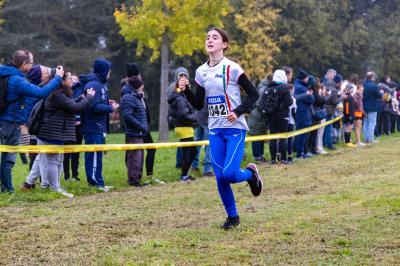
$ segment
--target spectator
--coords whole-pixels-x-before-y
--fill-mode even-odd
[[[145,161],[146,167],[146,178],[155,183],[164,183],[164,182],[158,179],[153,177],[154,169],[154,161],[157,149],[146,149],[146,157]],[[153,137],[151,136],[150,127],[150,111],[149,104],[147,101],[146,92],[144,92],[143,97],[143,98],[146,108],[147,123],[149,126],[149,130],[147,134],[143,139],[144,143],[154,143]],[[139,77],[143,82],[140,72],[139,67],[134,63],[128,63],[126,66],[126,75],[129,79],[129,77],[135,77],[133,76]]]
[[[395,133],[397,128],[398,128],[399,108],[399,103],[396,96],[396,84],[392,82],[391,85],[395,87],[391,87],[391,101],[392,107],[391,105],[390,124],[391,126],[390,131],[392,134]]]
[[[146,172],[146,178],[152,182],[157,183],[165,183],[157,178],[154,178],[153,174],[156,149],[146,149],[146,156],[145,160]],[[127,82],[128,78],[137,77],[142,80],[139,68],[135,63],[128,63],[126,66],[126,77],[121,82],[121,97],[126,93],[131,93],[130,88],[132,87],[124,87],[129,90],[123,92],[124,86]],[[143,98],[146,110],[147,122],[149,126],[148,134],[143,138],[144,143],[154,143],[150,130],[150,122],[151,124],[150,115],[150,110],[149,105],[146,99],[146,92],[143,93]]]
[[[326,86],[329,81],[332,82],[333,82],[335,75],[336,77],[337,71],[333,69],[328,69],[324,77],[322,78],[321,83]]]
[[[75,120],[74,115],[83,111],[91,104],[94,98],[95,90],[91,89],[87,89],[87,96],[77,102],[73,99],[72,82],[71,73],[67,72],[63,80],[62,86],[48,97],[45,102],[44,109],[44,122],[40,128],[37,136],[39,145],[63,145],[66,143],[71,143],[76,141],[75,136]],[[63,154],[57,154],[45,153],[40,155],[40,173],[46,176],[50,187],[53,191],[57,192],[67,197],[72,198],[72,194],[65,191],[60,185],[60,176],[63,163]]]
[[[167,97],[169,98],[172,94],[175,91],[177,82],[182,75],[187,77],[188,81],[189,79],[189,73],[187,69],[183,67],[179,67],[175,70],[174,74],[174,78],[173,81],[169,86],[167,90]],[[182,156],[182,148],[180,147],[178,147],[176,153],[176,168],[181,168]]]
[[[195,135],[194,140],[196,141],[205,140],[209,140],[208,117],[208,105],[206,99],[203,106],[201,110],[196,112],[197,125],[195,128]],[[203,169],[202,176],[209,177],[213,176],[211,163],[210,158],[210,150],[208,145],[204,145],[204,152],[205,154],[203,164]],[[199,172],[199,161],[201,150],[201,146],[196,147],[197,152],[192,164],[192,171],[196,171]]]
[[[327,81],[325,84],[326,90],[328,95],[330,95],[330,99],[328,101],[324,106],[327,112],[327,116],[326,121],[327,122],[333,119],[335,115],[336,106],[341,102],[341,98],[336,87],[336,83],[332,81]],[[328,148],[330,150],[334,150],[336,149],[334,145],[333,146],[332,131],[333,126],[334,125],[330,124],[325,127],[323,138],[323,140],[324,146]]]
[[[176,83],[176,88],[170,95],[168,99],[168,103],[170,104],[171,113],[174,120],[175,133],[181,142],[186,142],[195,140],[193,137],[194,133],[193,127],[197,122],[197,121],[194,109],[187,99],[184,93],[184,89],[189,88],[189,81],[186,75],[180,75],[178,80]],[[182,150],[181,173],[180,180],[183,181],[194,180],[194,178],[188,174],[190,166],[191,166],[196,155],[196,147],[183,147]]]
[[[109,114],[118,109],[119,105],[114,101],[109,99],[109,94],[107,86],[107,83],[110,76],[111,66],[111,62],[101,58],[94,61],[93,73],[80,77],[80,81],[84,83],[84,91],[90,88],[94,88],[95,92],[95,98],[88,111],[81,114],[82,128],[85,144],[105,144],[105,139],[106,135],[109,131]],[[99,151],[100,152],[85,152],[85,167],[87,180],[90,186],[94,186],[107,193],[112,186],[105,186],[102,171],[102,160],[103,152]]]
[[[319,116],[318,113],[326,113],[325,105],[330,99],[331,95],[327,94],[325,86],[321,84],[318,78],[313,79],[309,80],[309,84],[312,88],[315,101],[313,108],[314,108],[314,114],[313,119],[315,124],[320,124],[326,122],[326,117]],[[325,127],[320,127],[315,133],[315,141],[311,143],[311,150],[317,154],[328,154],[323,148],[323,138]]]
[[[293,94],[294,94],[294,87],[290,84],[288,84],[290,92],[293,102],[291,106],[289,108],[288,130],[288,132],[293,132],[295,129],[295,119],[297,106],[296,104],[296,100]],[[292,154],[293,152],[293,137],[289,137],[287,141],[288,149],[287,147],[288,157],[288,163],[290,163],[294,162]]]
[[[24,98],[29,97],[44,98],[60,86],[61,82],[61,78],[64,74],[64,70],[61,66],[57,68],[56,75],[51,82],[41,88],[28,82],[23,75],[28,73],[34,64],[33,59],[33,55],[29,51],[23,50],[17,50],[13,56],[12,63],[6,66],[0,64],[0,77],[8,77],[8,84],[6,94],[6,98],[7,106],[4,111],[0,114],[0,144],[5,145],[18,145],[20,133],[20,125],[24,123],[27,119],[27,114],[24,109]],[[2,192],[7,192],[14,193],[14,188],[12,182],[12,169],[15,163],[16,157],[16,153],[8,153],[4,152],[1,154],[0,179]]]
[[[122,117],[126,139],[126,143],[131,144],[139,144],[144,143],[144,137],[148,134],[149,128],[147,120],[146,109],[143,98],[144,90],[143,92],[144,85],[140,78],[136,76],[128,77],[128,82],[122,89],[122,91],[132,91],[129,93],[125,93],[121,100],[121,105]],[[137,187],[143,187],[149,184],[142,182],[142,178],[144,159],[144,150],[128,150],[126,153],[126,162],[128,170],[128,184]]]
[[[268,123],[262,115],[261,111],[257,107],[262,96],[267,88],[269,83],[272,82],[272,74],[268,74],[265,79],[261,81],[258,87],[259,98],[252,109],[248,118],[248,122],[249,130],[248,134],[251,136],[263,135],[267,134]],[[266,162],[264,151],[264,147],[265,141],[254,141],[251,143],[252,147],[252,151],[253,157],[256,162]]]
[[[291,84],[293,76],[293,69],[291,67],[287,66],[284,66],[281,68],[284,72],[285,70],[285,72],[287,79],[287,83],[290,84]]]
[[[343,97],[343,109],[344,107],[343,113],[344,135],[345,142],[346,146],[351,147],[356,147],[356,145],[352,143],[351,142],[351,133],[353,128],[353,124],[355,119],[355,104],[353,96],[352,97],[353,92],[353,88],[352,84],[347,84],[346,88],[344,89],[342,99]]]
[[[315,99],[313,95],[313,91],[307,88],[308,82],[308,74],[301,69],[294,84],[294,97],[296,98],[296,102],[297,108],[295,121],[296,125],[296,130],[306,128],[310,126],[312,122],[311,113],[312,104],[314,103]],[[297,136],[296,144],[297,158],[310,158],[305,152],[305,146],[310,133],[305,133]]]
[[[378,87],[375,83],[376,78],[377,78],[375,73],[371,71],[366,74],[366,79],[363,85],[364,89],[363,96],[363,105],[365,112],[363,131],[364,138],[364,142],[369,143],[377,143],[374,139],[374,132],[377,120],[378,103],[381,98],[383,94],[379,91]]]
[[[74,153],[64,153],[63,169],[64,173],[64,178],[66,181],[71,180],[76,181],[80,181],[79,174],[79,162],[80,152]],[[82,144],[83,139],[81,125],[81,114],[75,114],[75,131],[76,141],[66,144],[74,144],[78,145]],[[71,75],[72,83],[73,98],[76,99],[80,98],[83,93],[83,89],[78,77],[75,75]],[[70,178],[72,173],[72,178]]]
[[[287,77],[285,71],[281,70],[276,70],[273,75],[273,80],[268,86],[268,90],[274,89],[278,95],[278,99],[277,108],[274,112],[268,119],[268,123],[270,127],[270,134],[284,133],[288,131],[289,108],[293,103],[289,88],[287,85]],[[278,143],[280,155],[280,160],[282,164],[287,164],[287,139],[280,139],[279,141],[275,140],[271,140],[269,143],[269,147],[271,156],[271,164],[275,164],[277,160],[277,143]]]
[[[48,188],[49,186],[46,174],[41,175],[39,162],[41,154],[34,153],[30,155],[30,170],[29,174],[26,179],[26,181],[22,184],[20,188],[23,192],[36,187],[35,186],[36,181],[40,176],[41,180],[41,188]],[[34,65],[28,73],[27,75],[30,82],[35,85],[42,86],[46,85],[49,81],[51,77],[51,68],[40,65]],[[26,97],[25,100],[25,110],[27,114],[26,123],[28,119],[30,113],[33,107],[39,99],[34,97]],[[37,137],[30,134],[30,145],[37,145]],[[42,169],[46,169],[48,167],[43,164]]]
[[[356,134],[356,145],[359,147],[366,145],[366,144],[361,141],[361,136],[362,122],[364,114],[363,103],[363,86],[359,84],[353,98],[354,98],[355,109],[354,114],[355,136]]]

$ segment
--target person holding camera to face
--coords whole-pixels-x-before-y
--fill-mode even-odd
[[[308,83],[309,75],[305,71],[301,69],[295,81],[294,86],[294,96],[296,99],[296,103],[297,107],[295,121],[296,126],[296,130],[302,129],[311,126],[312,122],[312,106],[315,100],[313,93],[313,90],[308,88]],[[296,137],[296,146],[297,158],[309,158],[309,156],[305,153],[307,140],[309,136],[309,133],[305,133]]]
[[[0,119],[0,144],[5,145],[18,145],[20,133],[20,125],[26,121],[25,102],[24,97],[32,97],[43,98],[47,96],[55,90],[60,87],[64,71],[62,66],[57,67],[56,73],[54,77],[46,86],[40,87],[29,82],[25,79],[25,74],[29,72],[34,63],[32,53],[26,50],[19,50],[15,52],[11,63],[7,65],[0,65],[0,76],[3,81],[7,81],[5,86],[6,96],[1,102]],[[14,189],[12,182],[12,169],[15,163],[16,157],[16,153],[1,153],[0,177],[1,185],[1,191],[13,193]]]
[[[92,87],[88,89],[86,95],[82,95],[80,99],[73,100],[72,82],[71,73],[67,72],[63,78],[61,87],[54,92],[46,99],[44,107],[44,122],[40,128],[37,136],[39,145],[63,145],[76,142],[75,123],[75,114],[80,113],[87,109],[94,100],[95,91]],[[72,199],[73,195],[65,191],[60,185],[61,172],[63,165],[63,154],[51,154],[47,153],[40,155],[39,163],[40,165],[40,173],[46,176],[48,181],[49,186],[52,190]]]
[[[105,144],[105,137],[109,130],[109,122],[110,124],[109,114],[118,109],[120,105],[114,101],[109,99],[109,93],[107,85],[111,71],[111,62],[103,58],[99,58],[94,61],[93,72],[85,76],[81,76],[80,81],[84,84],[84,92],[91,88],[95,89],[95,96],[93,101],[87,111],[83,112],[81,116],[82,133],[86,144]],[[104,179],[102,173],[102,160],[103,152],[85,152],[85,167],[87,180],[90,186],[94,186],[105,192],[109,191],[110,186],[105,186]]]
[[[194,129],[193,127],[197,122],[195,111],[194,107],[190,104],[184,93],[185,89],[189,87],[189,81],[186,75],[180,75],[176,83],[176,87],[174,91],[170,94],[168,98],[168,102],[170,105],[171,112],[175,129],[175,133],[181,142],[186,142],[194,140]],[[180,180],[185,181],[194,180],[195,178],[189,175],[189,170],[191,166],[196,155],[197,151],[196,147],[182,147],[181,169],[181,173]]]

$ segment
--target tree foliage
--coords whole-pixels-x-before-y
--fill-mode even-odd
[[[203,1],[191,0],[182,1],[178,0],[150,0],[143,1],[142,5],[136,5],[128,7],[123,4],[121,9],[117,9],[114,14],[117,22],[120,27],[120,34],[129,42],[136,40],[138,43],[138,47],[137,51],[138,55],[142,54],[144,46],[150,48],[153,52],[151,58],[152,60],[159,58],[163,32],[167,32],[171,46],[169,48],[176,56],[191,55],[195,51],[204,48],[204,32],[210,25],[221,26],[222,22],[221,17],[227,14],[229,8],[227,0],[217,1],[207,0]]]
[[[1,9],[3,8],[4,4],[4,0],[0,0],[0,16],[1,14]],[[0,19],[0,26],[3,22],[4,24],[4,21],[1,17]]]
[[[137,41],[137,55],[141,55],[145,47],[150,48],[152,52],[151,60],[153,61],[161,55],[160,101],[159,116],[159,140],[166,140],[168,136],[167,109],[168,110],[166,90],[168,85],[168,67],[170,56],[170,50],[177,56],[192,55],[194,51],[204,48],[204,31],[211,25],[222,25],[222,16],[226,15],[229,9],[228,0],[215,1],[211,0],[198,1],[196,0],[149,0],[144,1],[140,4],[129,7],[122,5],[121,9],[116,9],[114,14],[116,21],[120,27],[120,33],[128,42]]]
[[[240,10],[234,15],[234,19],[237,29],[241,32],[242,38],[238,40],[233,44],[231,53],[234,57],[238,58],[241,65],[252,78],[259,80],[265,77],[265,74],[271,72],[275,63],[276,63],[274,57],[280,50],[279,45],[289,41],[290,39],[287,35],[279,36],[276,35],[276,22],[279,17],[279,10],[275,9],[271,7],[271,1],[265,1],[255,0],[253,1],[244,1],[244,4]]]

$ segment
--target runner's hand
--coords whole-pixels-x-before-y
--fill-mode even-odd
[[[227,117],[228,121],[233,123],[234,122],[236,121],[238,117],[237,117],[236,113],[232,112],[230,112],[230,113]]]

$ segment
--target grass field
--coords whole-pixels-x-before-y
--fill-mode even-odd
[[[271,165],[259,165],[261,172],[264,177],[265,190],[259,198],[253,198],[246,184],[234,185],[241,222],[241,227],[229,232],[218,229],[225,215],[213,178],[201,178],[191,183],[169,182],[177,179],[179,172],[174,166],[174,150],[159,150],[156,156],[156,176],[170,183],[139,189],[126,187],[126,174],[122,153],[110,152],[105,159],[105,175],[108,183],[116,187],[115,192],[99,193],[88,188],[85,182],[64,184],[68,190],[80,196],[73,199],[53,199],[60,196],[37,189],[28,193],[17,192],[13,195],[0,195],[0,264],[30,264],[53,265],[63,264],[84,265],[196,265],[200,264],[215,265],[241,264],[270,265],[399,265],[400,258],[400,179],[398,158],[400,139],[398,135],[383,140],[377,145],[372,145],[361,149],[341,148],[327,155],[299,161],[289,166]],[[19,185],[28,171],[19,163],[15,170],[15,185]],[[114,143],[120,140],[121,136],[113,135],[108,142]]]

